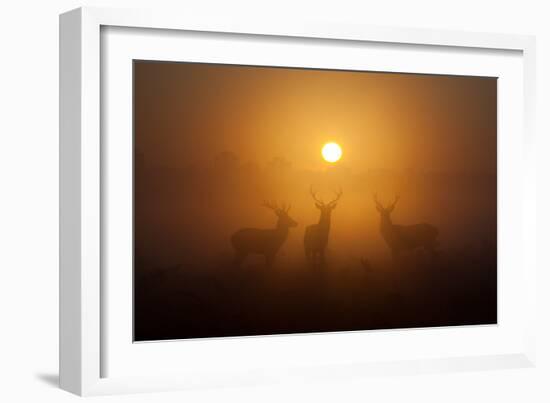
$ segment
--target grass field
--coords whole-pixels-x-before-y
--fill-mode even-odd
[[[267,268],[261,258],[250,258],[240,267],[233,267],[230,253],[218,256],[200,267],[184,263],[166,267],[155,267],[143,259],[136,259],[135,296],[135,341],[235,336],[362,330],[486,324],[494,324],[497,320],[497,259],[494,245],[478,245],[450,251],[441,251],[434,259],[420,251],[408,252],[394,262],[388,256],[366,264],[359,259],[334,256],[329,256],[326,267],[308,267],[303,257],[281,255],[271,269]]]

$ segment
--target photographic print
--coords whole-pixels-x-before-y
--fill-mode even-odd
[[[481,77],[151,61],[133,61],[134,194],[134,342],[145,341],[448,326],[497,324],[497,78]]]

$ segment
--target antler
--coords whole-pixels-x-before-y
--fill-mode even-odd
[[[291,205],[289,204],[287,205],[284,201],[279,208],[279,210],[284,211],[282,212],[288,213],[288,212],[290,209]]]
[[[278,204],[274,201],[263,200],[262,206],[266,207],[273,210],[274,211],[276,211],[280,208],[276,205]]]
[[[399,195],[396,195],[394,201],[389,207],[389,208],[393,209],[397,203],[399,201],[400,197]]]
[[[321,200],[316,197],[316,193],[313,191],[313,187],[314,186],[310,185],[310,193],[312,197],[315,201],[316,202],[322,205],[325,205],[325,203]]]
[[[342,195],[343,193],[341,186],[339,186],[339,191],[334,193],[337,195],[335,196],[337,197],[328,203],[330,205],[332,205],[336,204]]]
[[[291,207],[291,205],[289,204],[283,203],[279,206],[276,201],[269,201],[265,200],[263,201],[262,206],[266,207],[276,212],[280,212],[281,211],[285,213],[288,213]]]
[[[373,197],[374,201],[375,202],[377,207],[382,208],[383,208],[383,207],[380,202],[379,202],[377,197],[377,193],[373,193]]]
[[[399,195],[396,195],[394,200],[393,203],[388,204],[388,206],[389,207],[385,208],[387,210],[393,210],[398,201],[399,201],[400,197]],[[376,193],[373,193],[373,198],[377,206],[378,207],[384,209],[382,205],[378,200],[377,195]]]

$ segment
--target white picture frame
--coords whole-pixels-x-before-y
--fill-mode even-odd
[[[149,11],[94,8],[81,8],[60,15],[60,384],[63,389],[81,395],[123,393],[272,382],[364,376],[371,374],[400,374],[533,366],[535,362],[535,292],[536,286],[535,238],[536,234],[534,137],[535,41],[531,36],[357,26],[310,21],[250,21],[246,20],[216,21]],[[232,47],[233,54],[217,56],[215,47],[234,38],[249,38],[256,44],[268,39],[271,43],[299,41],[301,47],[315,40],[333,51],[346,44],[364,45],[397,46],[396,59],[404,48],[411,47],[417,52],[448,52],[450,57],[428,67],[410,61],[409,71],[438,73],[460,72],[480,75],[502,61],[503,91],[505,98],[499,111],[515,116],[499,122],[499,160],[499,185],[509,183],[499,195],[507,200],[499,214],[499,227],[520,232],[512,237],[499,231],[499,271],[501,258],[500,249],[505,249],[508,274],[499,280],[499,295],[505,291],[499,303],[499,325],[493,327],[405,331],[345,332],[340,334],[218,339],[202,341],[169,342],[134,345],[128,335],[130,298],[114,305],[109,295],[114,288],[125,293],[132,289],[127,277],[117,277],[106,271],[109,266],[105,230],[112,219],[104,210],[111,209],[107,177],[129,178],[124,171],[115,171],[106,149],[116,152],[110,125],[122,124],[122,132],[128,131],[128,120],[111,121],[105,103],[124,114],[130,106],[124,80],[106,80],[101,75],[124,74],[127,61],[134,57],[130,40],[141,32],[140,45],[144,50],[155,48],[155,58],[179,60],[196,47],[191,42],[175,56],[175,44],[189,31],[198,39],[210,33],[218,33],[209,60],[229,62],[255,56],[251,63],[273,65],[275,52],[251,52],[244,40],[243,49]],[[391,356],[379,348],[380,356],[368,351],[362,356],[354,353],[352,346],[412,345],[422,352],[412,356],[396,348]],[[215,366],[203,353],[214,350],[226,366]],[[306,59],[289,59],[281,65],[305,65],[311,62]],[[520,304],[515,304],[508,290],[513,286]],[[478,67],[468,67],[467,57],[480,61]],[[346,66],[330,65],[335,68],[350,66],[356,56],[351,55]],[[131,189],[131,183],[118,183],[117,188]],[[461,346],[448,347],[453,340],[460,340]],[[121,166],[129,166],[121,153]],[[193,57],[202,60],[205,56],[195,52]],[[285,47],[281,45],[279,57],[284,57]],[[456,62],[465,65],[456,71]],[[440,348],[425,347],[441,343]],[[342,345],[351,346],[347,349],[336,349]],[[129,147],[123,141],[118,147]],[[319,59],[312,63],[327,63]],[[381,64],[377,68],[391,69]]]

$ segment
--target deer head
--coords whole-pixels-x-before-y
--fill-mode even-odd
[[[391,203],[386,207],[384,207],[378,200],[376,192],[375,194],[374,192],[373,197],[377,210],[381,215],[383,219],[385,219],[390,220],[390,216],[400,198],[400,196],[396,195],[394,201]]]
[[[280,207],[275,201],[264,201],[262,205],[267,208],[272,209],[278,218],[277,228],[289,228],[297,226],[297,222],[290,217],[288,213],[291,207],[291,204],[282,203]]]
[[[313,186],[310,186],[310,193],[315,202],[315,206],[321,211],[321,215],[325,215],[330,214],[332,210],[336,207],[339,200],[343,193],[341,186],[338,192],[334,192],[336,196],[334,199],[327,203],[318,198],[316,194],[313,189]]]

